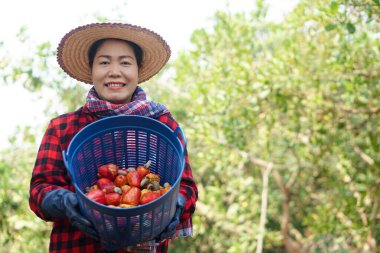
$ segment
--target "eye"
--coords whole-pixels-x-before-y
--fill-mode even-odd
[[[102,65],[106,65],[110,63],[107,61],[100,61],[99,64]]]
[[[124,65],[131,65],[131,62],[129,61],[122,61],[121,64]]]

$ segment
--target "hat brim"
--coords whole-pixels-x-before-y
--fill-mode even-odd
[[[161,36],[150,30],[137,26],[121,23],[95,23],[78,27],[72,30],[63,37],[58,47],[57,58],[59,64],[66,73],[77,80],[85,83],[92,84],[91,70],[89,64],[89,60],[88,56],[91,45],[99,39],[113,38],[127,40],[135,43],[142,49],[143,53],[142,61],[139,70],[139,83],[146,81],[159,72],[169,59],[171,54],[170,48]]]

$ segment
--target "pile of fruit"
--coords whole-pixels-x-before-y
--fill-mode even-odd
[[[95,185],[85,188],[86,196],[96,202],[109,206],[127,208],[145,204],[154,200],[165,194],[171,187],[169,183],[166,183],[160,186],[160,179],[159,175],[151,172],[149,168],[151,163],[149,160],[145,165],[138,165],[137,168],[120,168],[116,165],[112,163],[106,164],[99,167],[97,175],[98,179]]]

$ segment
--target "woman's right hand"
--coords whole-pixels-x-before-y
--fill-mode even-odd
[[[68,190],[64,189],[57,189],[47,193],[44,198],[41,205],[41,209],[48,215],[55,218],[68,217],[71,224],[85,233],[94,239],[99,240],[98,234],[93,226],[91,222],[82,215],[79,210],[79,204],[76,194]]]

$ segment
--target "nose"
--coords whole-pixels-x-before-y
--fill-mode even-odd
[[[121,72],[118,65],[116,64],[112,64],[110,65],[109,74],[108,72],[109,76],[115,77],[115,76],[117,77],[121,75]]]

